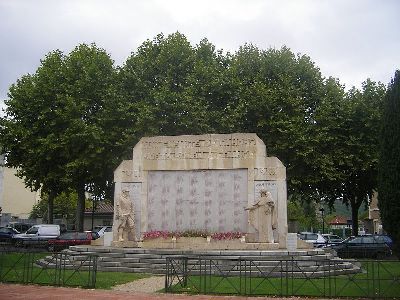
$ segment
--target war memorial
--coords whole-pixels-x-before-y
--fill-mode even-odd
[[[266,146],[256,134],[231,134],[220,134],[144,137],[133,148],[131,160],[122,161],[114,173],[115,187],[113,232],[105,233],[104,237],[93,241],[91,245],[71,246],[63,254],[68,262],[85,265],[88,255],[94,255],[97,260],[97,271],[166,274],[166,289],[173,286],[175,277],[205,274],[223,276],[277,277],[281,278],[289,275],[295,278],[325,277],[334,268],[335,275],[360,273],[359,265],[338,259],[335,255],[316,248],[298,239],[296,233],[288,233],[287,218],[286,168],[278,158],[267,156]],[[42,266],[57,265],[54,257],[41,260]]]
[[[287,200],[285,167],[277,157],[267,157],[266,146],[256,134],[221,134],[143,137],[133,149],[132,160],[123,161],[115,171],[114,176],[115,183],[113,245],[117,247],[143,247],[195,249],[260,249],[269,250],[286,248],[287,226]],[[203,243],[188,239],[181,244],[179,238],[168,241],[149,242],[143,241],[143,235],[150,232],[205,232],[210,234],[240,233],[241,237],[235,241],[216,242],[209,239]]]

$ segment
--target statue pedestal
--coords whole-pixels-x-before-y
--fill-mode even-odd
[[[112,244],[113,247],[124,248],[134,248],[138,246],[138,242],[134,241],[113,241]]]

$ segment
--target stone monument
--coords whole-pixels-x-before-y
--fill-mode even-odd
[[[128,247],[141,240],[143,233],[151,231],[178,231],[199,230],[211,232],[243,232],[248,243],[273,244],[280,248],[286,248],[287,219],[286,169],[277,157],[267,157],[265,143],[255,134],[234,133],[236,134],[219,134],[147,137],[142,138],[133,149],[132,160],[123,161],[114,172],[115,190],[115,206],[113,232],[113,246]]]

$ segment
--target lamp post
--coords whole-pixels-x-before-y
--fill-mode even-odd
[[[324,234],[324,208],[322,207],[318,210],[321,212],[322,220],[322,234]]]

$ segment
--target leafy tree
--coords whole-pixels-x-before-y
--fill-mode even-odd
[[[73,190],[68,192],[61,192],[58,196],[54,198],[54,216],[58,218],[63,218],[64,216],[68,219],[73,219],[75,215],[76,208],[77,202],[77,194]],[[48,207],[47,203],[49,198],[47,194],[42,193],[41,198],[38,204],[34,205],[30,214],[30,218],[42,218],[46,220],[48,215],[47,211]]]
[[[196,47],[192,47],[183,34],[177,33],[167,36],[159,35],[154,39],[145,42],[130,56],[120,72],[121,93],[126,100],[131,102],[130,108],[132,120],[135,124],[135,133],[137,137],[149,135],[164,135],[199,134],[213,132],[218,126],[218,117],[222,112],[230,90],[226,88],[230,84],[225,77],[225,58],[221,53],[216,51],[214,46],[206,40],[202,40]]]
[[[6,165],[17,169],[17,176],[24,179],[26,186],[35,191],[42,187],[42,191],[49,194],[48,209],[48,222],[53,223],[53,200],[63,189],[63,185],[60,180],[64,175],[62,164],[64,160],[62,148],[58,142],[60,138],[56,131],[60,125],[56,116],[60,101],[54,96],[60,94],[63,88],[64,76],[61,71],[64,57],[60,51],[53,51],[45,57],[35,74],[24,76],[11,86],[9,93],[9,99],[5,101],[6,106],[5,117],[1,119],[1,141],[3,150],[6,154]]]
[[[350,205],[352,214],[352,229],[355,236],[358,232],[358,211],[363,203],[367,205],[372,196],[373,191],[377,186],[377,170],[379,135],[382,107],[382,100],[385,93],[385,87],[381,84],[368,80],[363,83],[361,92],[354,88],[342,97],[339,89],[333,89],[335,82],[331,81],[330,93],[334,92],[331,99],[327,98],[321,105],[316,114],[317,138],[319,142],[316,152],[317,173],[322,175],[320,180],[315,185],[320,193],[322,198],[331,205],[339,198],[343,203]]]
[[[159,35],[152,40],[145,41],[127,60],[124,66],[116,70],[108,54],[94,45],[80,45],[66,56],[57,50],[48,54],[35,74],[22,77],[10,90],[5,117],[1,119],[1,137],[8,165],[19,169],[19,174],[32,189],[41,187],[49,196],[49,200],[72,187],[78,194],[77,217],[77,229],[83,229],[84,191],[89,191],[101,200],[111,195],[113,170],[142,136],[157,135],[199,134],[218,132],[255,132],[264,140],[270,156],[278,156],[287,167],[288,187],[294,201],[310,202],[323,200],[332,204],[336,198],[351,204],[356,232],[357,210],[376,186],[377,145],[383,87],[371,81],[364,83],[362,91],[354,89],[346,93],[337,80],[331,78],[325,79],[308,56],[292,53],[288,48],[261,50],[252,45],[245,45],[233,54],[224,54],[205,39],[195,46],[191,45],[183,34],[175,33],[166,37]]]
[[[298,197],[307,195],[308,199],[315,194],[315,190],[312,186],[318,176],[313,169],[314,148],[316,143],[314,129],[314,115],[316,108],[323,97],[324,83],[319,70],[307,56],[295,55],[288,48],[261,50],[252,45],[244,45],[232,58],[231,69],[236,79],[239,83],[236,97],[238,103],[230,106],[228,121],[231,125],[230,131],[255,132],[265,142],[270,156],[278,156],[286,166],[289,191]]]
[[[286,164],[289,190],[293,198],[304,202],[325,200],[332,205],[337,198],[351,205],[356,227],[358,209],[367,199],[371,189],[377,185],[374,181],[376,169],[376,128],[379,123],[380,101],[384,91],[382,86],[369,81],[365,83],[361,92],[355,89],[346,94],[339,82],[332,78],[324,79],[317,68],[308,56],[293,54],[288,48],[261,50],[252,45],[245,45],[234,54],[221,55],[206,39],[193,48],[182,34],[176,33],[165,38],[161,34],[151,41],[147,41],[130,57],[120,73],[124,98],[130,100],[137,136],[152,135],[198,134],[208,132],[255,132],[264,140],[270,155],[277,155]]]
[[[300,231],[307,231],[311,229],[320,227],[320,224],[317,219],[316,210],[315,204],[313,202],[305,201],[302,204],[298,201],[289,201],[287,206],[288,212],[288,217],[290,220],[294,220],[298,221],[300,227]]]
[[[81,44],[65,57],[59,50],[48,54],[35,74],[22,77],[10,90],[5,116],[2,120],[1,136],[3,146],[6,152],[7,165],[18,168],[18,173],[33,190],[42,186],[43,191],[49,194],[49,201],[62,192],[72,188],[76,190],[78,197],[76,216],[77,230],[83,230],[83,218],[85,198],[85,191],[89,191],[101,198],[111,194],[113,171],[126,151],[125,138],[129,129],[128,123],[118,121],[125,118],[126,111],[115,90],[116,72],[111,59],[107,53],[93,44],[89,45]],[[53,212],[49,211],[50,218]]]
[[[388,87],[384,100],[384,109],[382,121],[380,151],[379,172],[378,201],[383,227],[386,232],[392,237],[395,245],[394,251],[400,255],[400,232],[398,227],[400,214],[400,190],[399,186],[400,178],[400,92],[400,71],[397,70],[394,77]]]
[[[110,105],[113,106],[113,82],[115,78],[115,71],[112,60],[104,50],[98,48],[94,45],[89,46],[84,44],[75,48],[66,58],[64,62],[65,82],[65,91],[61,97],[66,105],[60,110],[60,119],[64,121],[63,135],[61,142],[67,160],[64,166],[68,185],[76,190],[78,197],[76,216],[77,230],[83,230],[83,217],[85,206],[85,192],[92,185],[101,183],[102,189],[106,189],[112,175],[112,171],[116,166],[115,161],[118,156],[114,142],[111,138],[116,138],[115,134],[109,134],[116,128],[112,126],[107,128],[104,120],[110,110]]]

